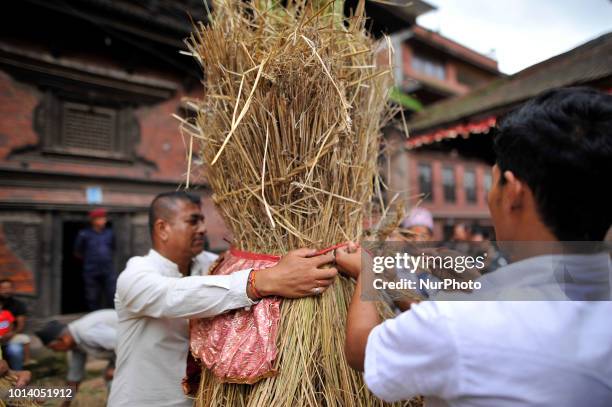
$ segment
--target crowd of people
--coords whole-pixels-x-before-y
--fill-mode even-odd
[[[413,302],[394,318],[382,322],[375,303],[361,299],[361,264],[364,254],[356,242],[330,253],[313,257],[315,250],[305,248],[287,253],[272,269],[246,269],[226,276],[210,276],[207,271],[217,256],[202,250],[206,231],[200,198],[186,192],[171,192],[158,195],[150,205],[149,220],[152,248],[147,255],[131,258],[116,282],[103,273],[113,268],[108,259],[114,240],[103,224],[105,213],[92,214],[92,229],[79,234],[76,247],[86,266],[85,273],[97,287],[88,292],[88,302],[95,310],[94,297],[113,289],[115,310],[99,310],[66,325],[54,320],[36,333],[49,349],[72,352],[68,382],[76,387],[83,379],[86,356],[105,359],[109,362],[104,374],[110,387],[109,406],[187,406],[193,404],[180,389],[188,352],[188,319],[214,316],[230,310],[250,307],[266,296],[297,298],[321,294],[333,283],[339,271],[356,280],[357,286],[348,310],[345,353],[349,366],[363,372],[367,386],[377,396],[386,401],[399,401],[423,394],[430,405],[480,406],[569,405],[607,406],[612,402],[612,328],[608,321],[612,309],[610,301],[549,301],[529,302],[507,301],[433,301]],[[570,88],[550,91],[526,103],[499,123],[495,140],[496,161],[488,202],[497,241],[602,241],[612,223],[610,194],[593,199],[593,191],[601,188],[602,177],[612,175],[612,95],[588,89]],[[546,270],[555,262],[562,262],[567,271],[579,276],[583,269],[610,271],[610,253],[559,256],[535,250],[511,263],[493,247],[484,230],[457,223],[450,241],[458,251],[467,242],[491,252],[487,272],[512,279],[514,289],[548,291],[551,281],[537,281],[538,270]],[[12,296],[11,281],[1,281],[0,286],[0,339],[11,368],[20,371],[28,342],[22,336],[26,311]],[[390,238],[431,242],[434,230],[433,217],[425,208],[415,208]],[[7,371],[6,364],[1,364],[0,373]],[[28,380],[26,373],[19,385]]]
[[[386,240],[397,242],[421,242],[425,244],[436,244],[440,247],[447,248],[466,255],[477,255],[486,253],[485,267],[481,270],[482,274],[488,273],[508,264],[508,260],[491,237],[489,231],[485,228],[476,224],[470,224],[463,222],[458,222],[452,225],[452,233],[445,239],[436,240],[434,229],[434,219],[432,214],[427,208],[417,207],[411,210],[408,215],[390,235]]]

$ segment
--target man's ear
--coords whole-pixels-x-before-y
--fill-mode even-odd
[[[514,175],[512,171],[504,171],[502,175],[504,179],[503,196],[502,202],[504,202],[505,208],[508,212],[519,210],[524,207],[525,191],[525,184]]]
[[[165,220],[161,219],[157,219],[154,224],[154,231],[155,233],[161,241],[167,241],[169,236],[169,226],[168,224]]]
[[[61,341],[66,349],[68,350],[73,348],[76,343],[74,340],[74,339],[71,334],[65,334],[60,337]]]

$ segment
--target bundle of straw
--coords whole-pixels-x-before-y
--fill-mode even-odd
[[[40,405],[33,400],[29,398],[12,399],[8,402],[3,398],[8,396],[9,390],[14,387],[17,380],[17,377],[9,373],[3,377],[0,377],[0,407],[4,407],[8,406],[13,407],[36,407]]]
[[[391,73],[375,65],[375,44],[364,28],[363,1],[350,19],[342,16],[342,1],[321,4],[304,0],[288,0],[285,6],[266,1],[222,0],[216,4],[209,25],[200,24],[187,43],[191,55],[195,57],[205,72],[205,98],[193,106],[199,112],[195,123],[184,122],[183,129],[190,134],[189,163],[194,149],[200,152],[215,202],[233,233],[236,246],[241,250],[278,254],[300,247],[327,247],[339,242],[358,239],[362,232],[364,206],[371,200],[376,176],[381,127],[394,113],[387,103]],[[253,385],[222,384],[204,370],[196,403],[201,406],[360,406],[384,405],[366,389],[361,376],[347,365],[343,352],[346,314],[354,283],[342,277],[321,296],[283,302],[278,340],[277,375]]]

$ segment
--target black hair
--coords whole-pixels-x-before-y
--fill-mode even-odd
[[[156,220],[161,219],[168,219],[173,211],[176,207],[177,202],[181,201],[201,205],[201,197],[185,191],[172,191],[170,192],[165,192],[157,195],[153,200],[149,208],[149,231],[152,238],[153,234],[153,231]]]
[[[44,327],[34,333],[41,339],[41,340],[45,346],[52,342],[56,340],[61,336],[69,332],[66,325],[56,320],[50,320]]]
[[[14,285],[13,281],[11,279],[7,278],[3,278],[1,279],[0,280],[0,285],[1,285],[8,282],[9,283],[12,285]]]
[[[497,164],[502,174],[501,183],[505,182],[503,172],[509,170],[520,180],[526,183],[534,194],[538,212],[542,221],[560,241],[602,241],[612,222],[612,196],[609,184],[612,174],[612,95],[586,87],[554,89],[543,93],[509,114],[499,122],[494,143]]]

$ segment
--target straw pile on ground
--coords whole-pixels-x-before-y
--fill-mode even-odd
[[[206,176],[214,193],[213,198],[234,236],[234,245],[242,250],[281,255],[298,247],[322,248],[361,236],[364,207],[370,201],[376,176],[381,127],[393,114],[386,102],[391,77],[388,70],[375,66],[375,44],[364,29],[363,2],[349,20],[342,18],[342,2],[323,3],[288,0],[284,7],[272,2],[224,0],[216,3],[209,25],[201,25],[187,42],[190,52],[201,65],[205,74],[205,98],[192,106],[198,111],[197,123],[184,122],[183,127],[190,135],[190,156],[199,152],[205,165]],[[252,385],[222,384],[204,370],[197,401],[200,406],[363,406],[383,405],[365,388],[361,375],[349,368],[343,354],[345,318],[354,285],[347,278],[341,278],[321,296],[283,302],[278,340],[277,376]]]
[[[0,377],[0,407],[4,407],[8,406],[15,407],[35,407],[40,406],[30,398],[15,398],[8,401],[4,398],[8,398],[10,388],[15,388],[15,384],[17,380],[15,376],[9,373],[3,377]]]

